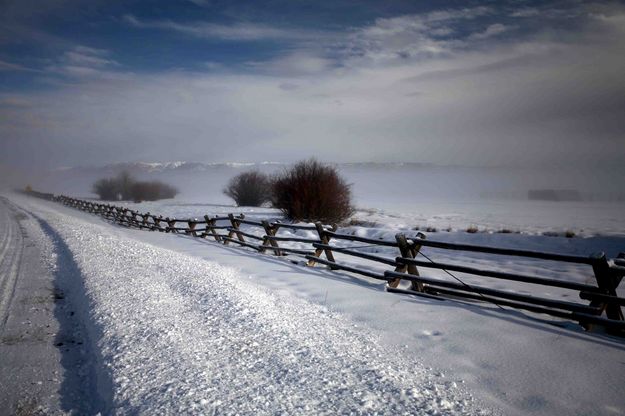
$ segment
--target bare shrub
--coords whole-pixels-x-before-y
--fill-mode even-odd
[[[255,170],[241,173],[230,179],[227,185],[222,191],[225,195],[233,199],[238,206],[260,206],[267,202],[271,201],[271,179],[265,174]]]
[[[132,194],[132,189],[135,183],[136,182],[134,178],[129,172],[124,170],[119,173],[114,179],[117,185],[117,191],[121,196],[121,200],[129,200],[133,199]]]
[[[361,220],[363,219],[353,218],[345,225],[350,226],[359,226],[363,227],[374,228],[378,226],[378,225],[375,221]]]
[[[329,223],[336,223],[346,220],[353,212],[350,187],[339,175],[336,168],[323,164],[313,159],[300,162],[276,176],[273,182],[273,205],[277,208],[281,209],[287,218],[299,221],[319,221]]]
[[[162,199],[174,198],[179,191],[174,187],[159,181],[147,181],[145,182],[136,182],[131,186],[130,191],[133,201],[137,202],[146,201],[154,201]]]
[[[479,231],[477,226],[473,225],[470,225],[466,230],[467,233],[469,233],[473,234],[478,232]]]
[[[179,192],[176,188],[159,181],[155,181],[137,182],[128,172],[124,171],[115,177],[111,178],[103,178],[96,181],[93,185],[92,191],[98,195],[101,200],[132,200],[136,202],[145,201],[153,201],[162,199],[173,198]]]
[[[100,200],[106,200],[110,201],[119,199],[118,182],[113,178],[104,178],[96,181],[93,185],[92,191],[99,196]]]

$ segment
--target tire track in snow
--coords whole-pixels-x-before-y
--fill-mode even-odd
[[[15,212],[5,198],[0,198],[0,203],[5,205],[5,209],[0,210],[0,232],[4,237],[4,245],[0,259],[0,333],[2,333],[7,319],[9,310],[13,296],[23,250],[23,238],[22,233],[16,218],[11,215]]]

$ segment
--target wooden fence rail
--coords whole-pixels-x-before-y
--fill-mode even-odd
[[[579,322],[586,329],[599,327],[618,335],[625,336],[625,321],[621,307],[625,305],[625,298],[617,296],[616,290],[625,274],[625,254],[621,253],[616,259],[607,259],[603,252],[584,256],[443,242],[428,240],[422,232],[410,238],[401,233],[396,234],[394,241],[357,236],[338,232],[337,226],[318,223],[308,225],[249,220],[243,214],[211,217],[205,214],[203,219],[181,219],[139,212],[123,207],[55,195],[52,199],[65,205],[96,214],[121,225],[144,230],[183,234],[199,238],[208,238],[225,245],[230,243],[279,256],[294,254],[306,258],[308,267],[320,263],[334,270],[341,270],[387,282],[387,292],[431,297],[440,296],[483,301]],[[592,272],[596,285],[536,276],[485,269],[435,261],[421,252],[422,247],[444,250],[484,253],[495,259],[504,256],[587,265]],[[512,281],[523,284],[546,286],[577,292],[579,298],[590,304],[496,289],[487,286],[490,279]],[[378,264],[377,267],[340,262],[335,259],[335,253],[347,258],[354,258]],[[384,250],[396,249],[398,255],[389,257],[358,250],[368,247]],[[483,285],[467,284],[451,272],[479,278]],[[446,273],[454,280],[422,275],[425,270],[438,270]],[[279,235],[281,230],[315,232],[315,237],[295,235]],[[409,282],[409,288],[399,288],[401,280]],[[286,246],[282,243],[297,243],[300,247]],[[49,198],[49,194],[35,193],[41,197]],[[392,270],[379,270],[390,266]],[[348,243],[365,243],[356,246]],[[253,233],[256,228],[261,233]]]

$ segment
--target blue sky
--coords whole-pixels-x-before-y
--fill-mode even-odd
[[[471,165],[585,164],[595,166],[619,166],[625,159],[625,127],[622,118],[625,108],[625,6],[617,2],[535,2],[281,1],[80,1],[46,1],[3,1],[0,27],[0,164],[55,166],[146,160],[247,161],[288,161],[311,156],[330,161],[408,161]]]

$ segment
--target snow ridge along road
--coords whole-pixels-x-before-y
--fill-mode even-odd
[[[38,217],[45,219],[67,246],[84,281],[84,289],[91,308],[91,321],[100,337],[93,339],[104,368],[112,381],[112,394],[107,411],[118,414],[173,414],[186,413],[253,414],[300,413],[329,414],[358,413],[376,414],[486,414],[471,396],[441,374],[432,374],[405,351],[401,354],[381,347],[376,335],[326,308],[289,295],[275,293],[249,282],[237,270],[124,237],[114,228],[63,215],[42,203],[33,205]]]

